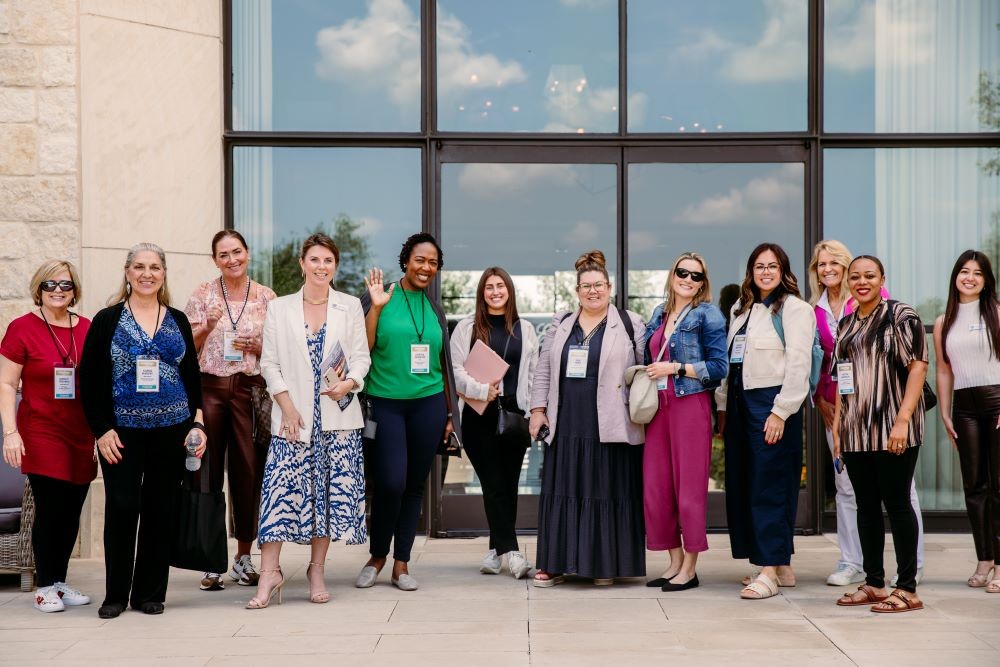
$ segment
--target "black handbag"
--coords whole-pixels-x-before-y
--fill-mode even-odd
[[[226,504],[223,492],[212,492],[208,490],[208,457],[203,455],[200,479],[202,488],[196,488],[194,482],[195,473],[185,470],[183,481],[179,487],[176,508],[176,521],[170,555],[170,565],[177,568],[205,572],[225,572],[228,568],[228,550],[226,526]]]
[[[516,439],[528,444],[530,441],[529,424],[527,418],[520,411],[509,410],[504,407],[501,397],[497,397],[498,415],[496,434],[507,438]],[[503,360],[506,362],[506,356],[509,345],[511,334],[508,334],[502,355]]]
[[[925,412],[933,409],[937,404],[937,398],[927,381],[924,382],[924,383],[922,392]]]

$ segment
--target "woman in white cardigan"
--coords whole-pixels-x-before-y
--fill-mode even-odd
[[[371,362],[360,300],[330,288],[339,262],[339,249],[326,234],[314,234],[304,241],[299,261],[305,281],[301,291],[271,301],[264,325],[261,370],[274,400],[271,424],[280,426],[272,437],[264,473],[258,538],[262,566],[256,595],[246,607],[252,609],[266,608],[285,583],[278,560],[284,541],[312,545],[308,573],[310,602],[325,603],[330,597],[324,583],[323,568],[330,541],[344,539],[349,544],[363,544],[367,539],[364,512],[365,490],[361,433],[364,416],[354,394],[361,390]]]
[[[538,354],[538,340],[532,323],[518,318],[514,285],[508,273],[500,267],[490,267],[484,271],[478,285],[474,313],[458,323],[450,341],[457,391],[461,398],[488,402],[482,415],[463,400],[461,415],[465,449],[482,485],[484,505],[490,529],[490,547],[479,569],[484,575],[501,573],[503,555],[507,555],[508,568],[513,578],[524,578],[532,567],[519,548],[515,531],[519,478],[525,453],[530,441],[526,427],[498,435],[497,430],[500,409],[522,416],[528,412],[532,378]],[[504,377],[492,384],[477,381],[465,370],[465,362],[476,340],[482,340],[511,366]]]

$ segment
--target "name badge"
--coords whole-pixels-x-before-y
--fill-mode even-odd
[[[577,346],[575,345],[570,347],[567,360],[566,369],[566,378],[586,378],[588,358],[589,356],[589,348],[585,346]]]
[[[658,391],[667,390],[668,388],[668,377],[663,377],[656,380],[656,388]]]
[[[853,369],[853,364],[850,362],[838,362],[837,368],[838,394],[843,395],[854,394],[855,392]]]
[[[421,343],[412,343],[410,347],[410,361],[411,365],[410,372],[414,374],[430,374],[430,345]]]
[[[69,367],[56,366],[54,369],[54,399],[75,399],[75,368]]]
[[[224,344],[223,353],[224,361],[231,362],[240,362],[244,360],[244,352],[235,348],[235,344],[239,337],[238,332],[224,332]]]
[[[139,356],[136,360],[136,391],[139,393],[155,393],[159,391],[160,377],[159,358],[148,356]]]
[[[746,334],[740,334],[735,336],[733,342],[730,360],[731,363],[742,363],[744,358],[746,348],[747,338]]]
[[[969,324],[969,332],[976,332],[981,331],[985,329],[985,324],[981,322],[982,323],[976,324]]]

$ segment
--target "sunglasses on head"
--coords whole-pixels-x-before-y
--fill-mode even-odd
[[[47,280],[41,282],[40,285],[41,289],[46,292],[54,292],[57,288],[64,292],[73,291],[75,287],[74,283],[70,280]]]
[[[690,278],[691,281],[699,283],[704,281],[705,277],[705,272],[690,271],[679,267],[674,270],[675,275],[682,279],[686,279]]]

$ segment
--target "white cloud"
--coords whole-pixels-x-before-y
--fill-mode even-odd
[[[384,226],[381,220],[373,217],[361,217],[356,220],[359,226],[358,233],[365,236],[373,236],[382,230]]]
[[[410,106],[420,98],[420,19],[403,0],[368,0],[368,14],[362,18],[350,18],[342,24],[319,29],[315,41],[321,57],[315,64],[316,75],[325,80],[346,84],[369,90],[386,89],[389,99],[398,106]],[[477,52],[471,47],[468,28],[456,17],[439,9],[438,50],[439,92],[444,95],[463,89],[489,88],[522,81],[528,77],[516,60],[502,61],[493,54]]]
[[[565,236],[567,243],[585,244],[597,241],[599,237],[599,228],[597,224],[589,220],[582,220],[577,222],[569,232]]]
[[[722,71],[729,79],[743,83],[776,82],[803,80],[807,75],[807,26],[808,4],[799,0],[764,0],[767,16],[763,33],[754,44],[741,46],[730,52]]]
[[[522,193],[525,189],[543,186],[567,186],[580,182],[572,165],[564,164],[483,163],[471,163],[463,166],[458,177],[458,183],[465,194],[482,199],[498,200]]]
[[[803,202],[802,169],[800,165],[791,164],[783,166],[768,176],[751,179],[743,187],[730,189],[727,193],[711,196],[687,207],[678,214],[677,221],[697,225],[726,225],[738,222],[765,226],[786,224],[790,216],[801,216]]]
[[[906,67],[932,62],[935,54],[935,45],[933,5],[923,9],[910,7],[894,12],[888,5],[861,3],[856,0],[828,0],[825,18],[826,31],[825,48],[825,64],[834,69],[851,72],[874,68],[878,61],[882,67]]]

